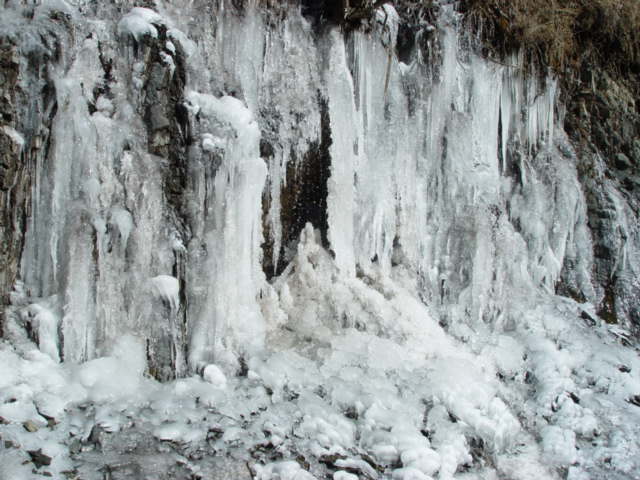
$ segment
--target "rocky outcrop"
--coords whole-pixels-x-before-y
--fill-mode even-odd
[[[59,60],[62,54],[61,40],[58,35],[60,25],[67,27],[65,16],[52,14],[46,19],[35,22],[30,21],[29,15],[34,13],[27,9],[20,15],[10,10],[3,11],[4,28],[0,30],[0,252],[0,305],[7,305],[11,291],[17,278],[28,221],[32,213],[32,193],[35,169],[46,165],[49,146],[51,121],[56,111],[55,87],[50,77],[51,63]],[[0,308],[0,336],[4,325],[4,308]]]
[[[518,53],[532,73],[547,72],[559,79],[561,111],[558,116],[577,153],[579,178],[586,198],[593,249],[593,265],[590,273],[594,297],[576,287],[573,277],[576,268],[571,259],[566,259],[561,280],[556,287],[557,293],[582,301],[588,300],[594,302],[600,315],[608,322],[622,325],[640,334],[640,316],[638,312],[640,240],[638,226],[640,175],[640,108],[635,93],[640,87],[640,61],[637,32],[640,11],[636,1],[605,2],[573,1],[560,10],[553,2],[542,0],[523,2],[466,0],[460,3],[468,25],[481,42],[480,47],[484,55],[499,63],[511,63],[510,54]]]
[[[140,67],[140,71],[132,73],[139,79],[140,93],[132,96],[132,102],[136,107],[146,129],[147,151],[156,157],[161,166],[162,189],[166,202],[166,224],[174,226],[175,238],[185,243],[189,241],[192,229],[190,223],[199,220],[189,215],[187,204],[189,173],[188,149],[193,142],[189,117],[185,104],[184,91],[186,79],[185,54],[182,44],[169,36],[167,25],[158,21],[154,26],[157,35],[136,36],[128,32],[121,32],[120,44]],[[157,332],[149,332],[146,339],[148,368],[151,375],[164,381],[174,378],[177,372],[185,370],[182,361],[185,357],[186,301],[185,290],[186,278],[184,252],[178,248],[173,251],[174,259],[170,274],[184,287],[179,292],[179,302],[175,303],[164,301],[154,309],[157,320],[161,326]],[[105,69],[105,76],[109,75],[110,62]],[[105,77],[105,85],[107,89],[109,79]],[[171,333],[167,334],[167,326]]]
[[[598,291],[598,313],[609,322],[622,324],[632,329],[636,335],[640,332],[640,306],[637,300],[640,296],[640,139],[640,104],[633,92],[637,92],[640,83],[636,75],[631,72],[613,77],[609,71],[586,64],[578,78],[567,77],[563,79],[567,104],[565,126],[579,152],[578,170],[581,182],[585,190],[594,249],[593,281]]]

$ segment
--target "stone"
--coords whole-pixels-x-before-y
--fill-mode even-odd
[[[636,164],[640,164],[640,140],[636,139],[633,142],[631,155],[632,155],[634,160]]]
[[[24,429],[32,433],[38,431],[39,428],[36,423],[31,420],[28,420],[23,423],[23,425]]]
[[[150,107],[150,118],[152,130],[155,131],[166,128],[170,127],[170,122],[164,113],[163,109],[161,105],[156,104]]]
[[[166,147],[171,142],[171,138],[169,132],[165,130],[161,130],[154,133],[151,144],[154,149],[157,149],[162,147]],[[160,154],[161,152],[156,151],[153,153]]]
[[[69,446],[69,450],[71,454],[77,454],[81,452],[82,448],[81,442],[80,442],[77,438],[73,440]]]
[[[37,468],[44,466],[49,466],[51,463],[51,457],[47,456],[48,455],[43,454],[41,449],[29,451],[27,452],[31,458],[31,461],[35,464]]]

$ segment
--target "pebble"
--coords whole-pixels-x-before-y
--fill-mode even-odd
[[[38,427],[32,420],[28,420],[23,423],[23,426],[27,431],[32,433],[38,431],[39,428]]]

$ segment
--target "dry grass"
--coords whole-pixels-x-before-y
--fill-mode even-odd
[[[559,71],[578,66],[585,60],[596,60],[601,65],[618,70],[636,67],[640,60],[640,0],[465,0],[464,5],[466,16],[491,42],[502,54],[523,47],[544,65]]]

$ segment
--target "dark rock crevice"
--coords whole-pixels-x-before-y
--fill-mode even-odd
[[[318,92],[318,103],[320,114],[320,138],[312,144],[301,160],[293,158],[287,163],[286,184],[282,186],[280,193],[281,209],[280,220],[282,227],[282,240],[277,265],[273,265],[273,254],[274,244],[266,217],[269,207],[268,188],[265,192],[263,203],[265,220],[265,241],[263,245],[263,269],[268,278],[281,273],[291,259],[291,254],[306,223],[310,223],[320,231],[322,244],[325,248],[329,248],[328,235],[327,201],[328,191],[327,183],[330,176],[331,159],[330,148],[332,142],[330,122],[327,100]],[[272,148],[267,141],[261,147],[263,157],[270,158]]]

